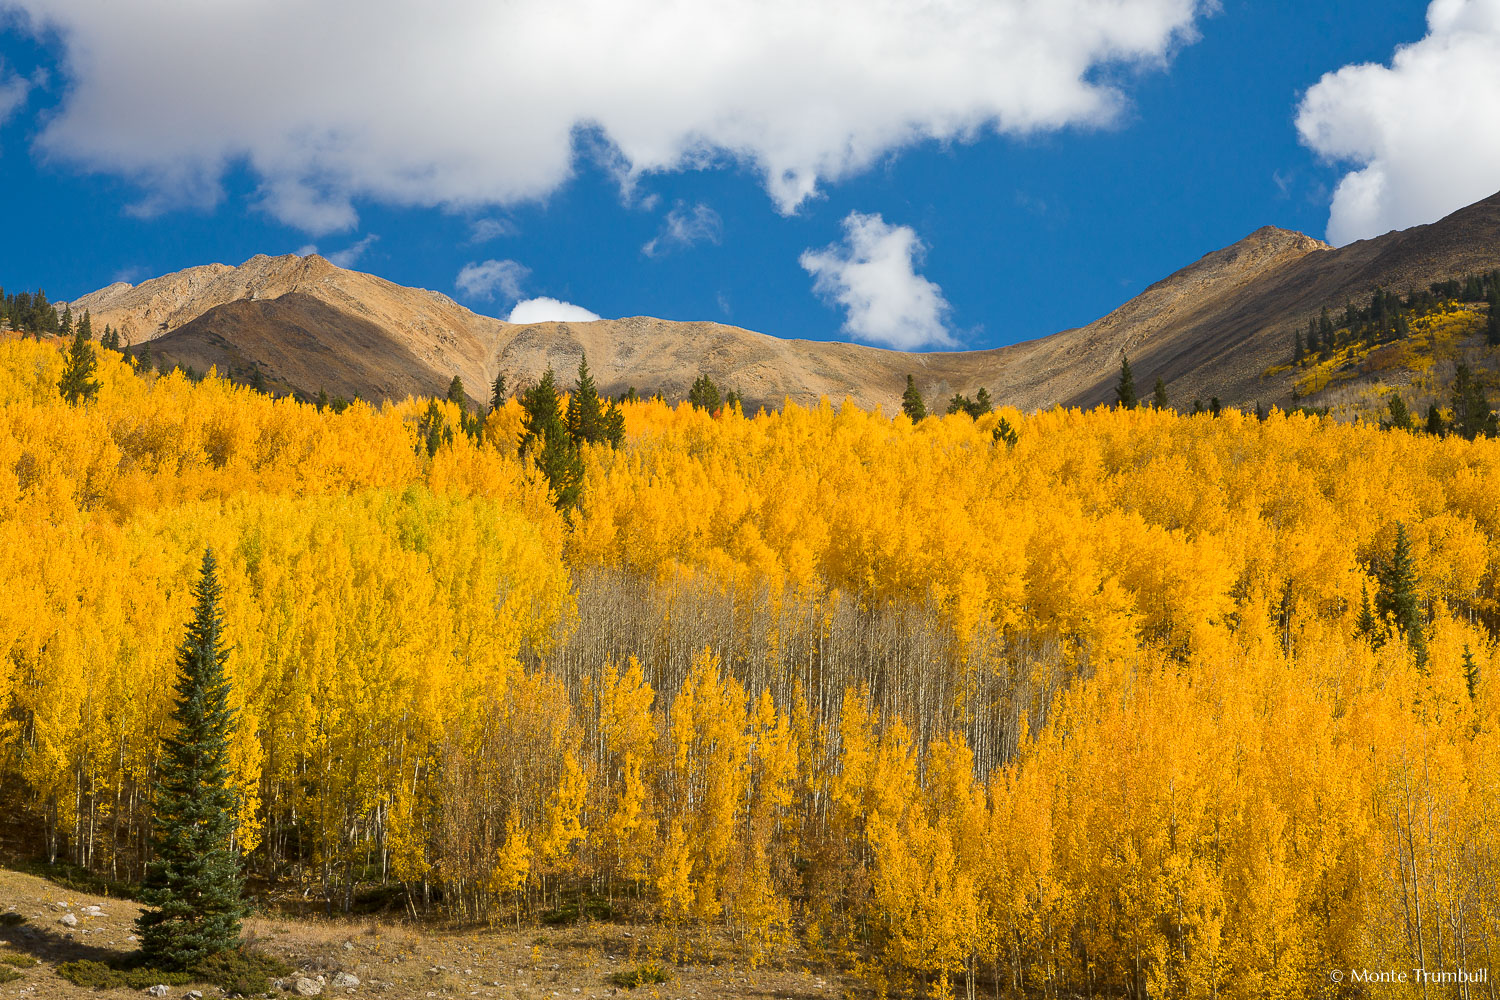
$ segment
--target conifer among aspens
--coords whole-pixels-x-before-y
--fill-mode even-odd
[[[204,959],[238,946],[240,936],[242,875],[234,841],[236,801],[230,786],[230,741],[235,720],[230,708],[219,606],[222,597],[213,550],[205,550],[199,582],[195,588],[196,611],[178,655],[179,671],[173,717],[177,729],[163,741],[163,758],[156,787],[151,837],[154,856],[147,869],[141,895],[148,907],[137,919],[143,951],[148,960],[173,968],[191,968]]]
[[[1120,378],[1116,389],[1119,405],[1126,409],[1135,409],[1138,399],[1134,383],[1133,374],[1129,365],[1128,358],[1122,354]]]
[[[902,399],[902,408],[907,417],[915,423],[920,421],[927,416],[927,411],[922,397],[916,386],[912,375],[908,374],[906,387]]]
[[[99,391],[100,383],[92,378],[96,369],[96,360],[89,336],[89,326],[86,320],[78,324],[68,351],[63,373],[58,388],[61,395],[71,405],[92,400]]]

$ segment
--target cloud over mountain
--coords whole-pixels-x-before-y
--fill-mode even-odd
[[[887,224],[879,214],[867,215],[855,212],[844,218],[845,241],[817,251],[809,250],[800,255],[800,263],[814,278],[814,291],[847,310],[843,329],[856,339],[901,350],[955,345],[945,322],[950,307],[939,286],[915,272],[925,249],[912,227]]]
[[[1434,220],[1500,189],[1500,131],[1493,126],[1494,110],[1500,106],[1500,0],[1434,0],[1427,10],[1427,36],[1397,49],[1389,65],[1353,64],[1326,75],[1302,98],[1296,124],[1303,143],[1330,161],[1357,165],[1339,182],[1332,202],[1327,235],[1337,245]]]
[[[625,5],[611,0],[451,0],[420,6],[393,0],[330,0],[311,6],[289,0],[188,4],[164,0],[102,5],[95,0],[11,0],[38,33],[55,33],[62,43],[68,89],[36,140],[42,154],[140,184],[142,212],[221,200],[225,172],[243,164],[260,184],[259,203],[271,216],[315,234],[353,228],[359,198],[400,205],[466,208],[541,198],[568,179],[582,146],[602,144],[625,185],[659,172],[733,161],[756,170],[779,210],[791,213],[825,181],[847,176],[912,143],[1108,123],[1126,101],[1109,66],[1162,67],[1175,46],[1189,40],[1208,0],[798,0],[643,0]]]

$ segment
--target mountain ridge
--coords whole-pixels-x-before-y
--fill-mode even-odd
[[[1296,231],[1267,225],[1180,268],[1089,324],[1021,343],[986,350],[909,353],[844,342],[788,339],[708,321],[671,321],[642,316],[609,320],[513,324],[474,313],[441,292],[406,287],[374,275],[343,269],[316,255],[255,256],[238,266],[205,264],[136,284],[115,283],[71,302],[74,313],[88,309],[98,330],[109,323],[132,343],[153,342],[153,352],[171,363],[234,370],[238,378],[256,369],[276,389],[373,397],[442,394],[455,373],[477,400],[498,373],[513,387],[536,378],[549,364],[566,380],[585,351],[601,391],[618,394],[630,387],[680,398],[701,371],[742,394],[749,405],[779,406],[787,398],[810,405],[825,397],[894,412],[910,372],[932,408],[942,408],[950,395],[986,388],[994,400],[1030,411],[1055,405],[1084,406],[1111,401],[1121,356],[1128,356],[1143,386],[1161,376],[1174,403],[1216,395],[1227,403],[1290,402],[1291,376],[1264,377],[1290,350],[1290,333],[1323,307],[1366,296],[1376,287],[1418,287],[1462,273],[1500,267],[1500,200],[1500,193],[1433,223],[1338,248]]]

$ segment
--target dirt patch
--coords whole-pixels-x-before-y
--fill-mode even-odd
[[[715,963],[674,963],[670,944],[657,928],[598,922],[570,927],[487,928],[422,925],[402,919],[365,918],[318,920],[253,916],[244,923],[247,944],[284,960],[297,972],[283,980],[289,991],[299,977],[321,985],[323,997],[491,997],[521,1000],[591,1000],[608,997],[678,1000],[737,997],[749,1000],[808,1000],[849,996],[855,985],[791,955],[780,967],[750,969],[748,964],[725,958]],[[135,950],[133,923],[140,906],[129,901],[71,891],[36,876],[0,869],[0,915],[0,947],[0,965],[18,970],[20,978],[0,984],[0,997],[57,998],[145,995],[142,991],[121,989],[99,991],[73,985],[55,974],[59,963],[83,959],[108,962]],[[660,963],[671,978],[665,983],[628,990],[614,984],[615,977],[647,963]],[[206,984],[170,986],[169,998],[199,988],[208,999],[224,995]]]

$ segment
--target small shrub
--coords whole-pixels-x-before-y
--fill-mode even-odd
[[[39,964],[38,960],[32,956],[14,952],[0,952],[0,965],[11,966],[17,968],[28,968]]]
[[[672,978],[670,970],[655,962],[646,962],[633,969],[615,973],[610,977],[610,981],[617,986],[628,989],[634,989],[641,986],[664,984]]]
[[[291,972],[290,966],[276,958],[262,953],[241,949],[221,953],[206,959],[193,969],[195,977],[223,988],[229,995],[238,994],[246,996],[270,992],[270,978],[284,976]]]
[[[80,960],[62,964],[56,969],[60,976],[78,986],[97,989],[125,988],[139,991],[156,984],[175,985],[202,982],[221,987],[229,994],[253,995],[270,992],[270,977],[289,974],[290,966],[270,956],[245,950],[234,950],[209,957],[189,971],[166,971],[146,966],[139,952],[107,962]]]
[[[0,966],[0,983],[9,983],[25,978],[16,969],[5,966]]]

